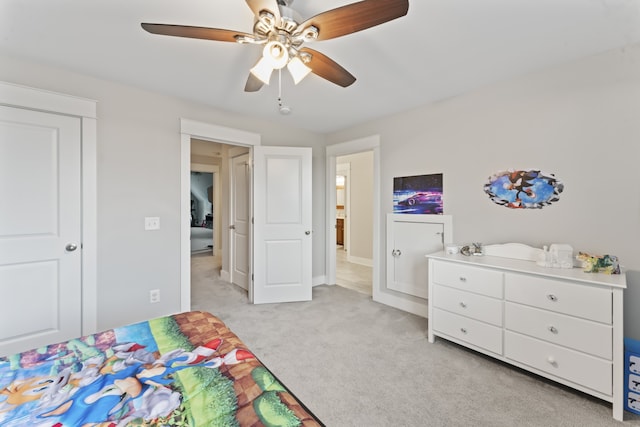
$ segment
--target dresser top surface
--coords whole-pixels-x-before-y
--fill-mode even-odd
[[[581,268],[550,268],[538,266],[535,262],[531,261],[484,255],[480,256],[456,254],[448,254],[444,251],[438,252],[426,255],[427,258],[477,266],[492,268],[514,272],[533,274],[546,277],[560,279],[566,279],[584,283],[617,288],[627,288],[626,274],[585,273]]]

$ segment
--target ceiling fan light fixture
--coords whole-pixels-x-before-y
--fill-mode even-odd
[[[287,65],[287,67],[296,85],[301,81],[312,71],[300,58],[296,56],[296,57],[292,58]]]
[[[264,83],[268,85],[271,77],[271,75],[274,69],[269,62],[265,57],[262,57],[250,71],[254,76]]]
[[[317,40],[317,39],[319,35],[319,29],[314,26],[309,26],[302,31],[301,35],[304,41],[307,42],[311,42]]]
[[[262,11],[259,16],[254,25],[254,31],[262,35],[266,35],[275,29],[276,22],[275,16],[271,13],[267,11]]]
[[[289,56],[288,52],[286,48],[281,42],[277,41],[271,41],[264,46],[263,53],[263,58],[267,60],[273,69],[280,69],[284,67],[289,61]]]

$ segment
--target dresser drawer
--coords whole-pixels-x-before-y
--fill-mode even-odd
[[[609,360],[612,360],[612,326],[606,325],[569,316],[509,302],[505,302],[505,327],[510,330],[531,336]]]
[[[555,376],[564,379],[607,395],[612,395],[612,366],[611,362],[549,343],[508,331],[505,331],[505,356],[510,359]]]
[[[491,325],[435,308],[431,314],[429,321],[433,323],[434,330],[497,354],[502,354],[502,329]]]
[[[457,264],[436,261],[433,265],[432,278],[433,282],[439,284],[464,290],[497,298],[503,298],[503,273],[499,271]]]
[[[492,298],[481,295],[439,285],[434,285],[433,292],[433,302],[434,306],[451,312],[502,327],[503,321],[503,304],[502,300]]]
[[[510,273],[505,273],[505,296],[506,300],[583,318],[608,324],[612,324],[612,294],[611,290],[546,278]]]

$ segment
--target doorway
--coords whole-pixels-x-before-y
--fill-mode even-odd
[[[326,147],[327,163],[327,215],[328,223],[326,243],[327,275],[327,284],[338,284],[338,255],[345,255],[344,260],[358,267],[367,267],[371,285],[370,293],[375,301],[380,293],[380,261],[381,257],[380,248],[380,187],[379,172],[380,168],[379,143],[379,136],[375,135],[361,139],[333,145]],[[354,249],[355,240],[351,229],[356,225],[350,208],[358,202],[353,198],[359,196],[350,191],[349,181],[346,185],[346,189],[350,194],[345,197],[353,199],[345,201],[347,252],[343,254],[338,254],[336,226],[338,217],[336,180],[338,163],[342,163],[351,156],[366,152],[370,159],[370,172],[366,176],[371,187],[368,193],[368,207],[370,215],[369,224],[365,225],[371,238],[367,252],[362,252]],[[351,182],[354,177],[353,167],[350,171]]]
[[[221,235],[221,214],[222,210],[221,195],[221,166],[223,162],[223,156],[224,148],[222,144],[216,142],[201,140],[193,138],[190,143],[191,160],[190,167],[189,205],[190,215],[188,220],[190,227],[190,253],[192,258],[198,258],[198,262],[211,264],[219,270],[221,263],[222,250]]]
[[[203,158],[192,157],[192,140],[202,141],[203,144],[218,144],[223,158],[225,151],[232,147],[243,147],[249,150],[254,146],[260,144],[260,135],[235,129],[184,119],[180,120],[181,129],[181,240],[180,262],[181,268],[180,291],[180,306],[182,311],[189,311],[191,307],[191,232],[190,173],[193,165]],[[227,233],[223,232],[229,226],[229,216],[228,209],[221,209],[225,199],[228,195],[228,162],[220,160],[218,179],[214,179],[214,193],[213,198],[214,244],[214,253],[219,253],[221,266],[218,270],[222,280],[229,281],[228,267],[229,251],[224,249],[229,247],[229,241]]]
[[[247,241],[250,210],[248,205],[250,192],[249,173],[247,169],[249,154],[249,148],[193,138],[191,142],[190,209],[190,236],[191,266],[197,266],[197,271],[206,271],[209,275],[208,280],[212,282],[217,278],[238,285],[247,291],[248,261],[250,248]]]
[[[252,173],[250,195],[248,212],[253,213],[250,224],[248,261],[251,280],[248,294],[250,303],[259,303],[311,300],[312,268],[312,197],[312,147],[261,147],[259,134],[181,118],[180,168],[181,236],[180,262],[181,266],[180,307],[184,312],[191,308],[190,227],[190,181],[189,176],[191,157],[191,139],[195,138],[207,141],[217,141],[249,150]],[[222,229],[231,226],[229,212],[223,210]],[[224,250],[222,256],[223,269],[229,266],[227,256],[232,251]],[[286,275],[279,274],[283,265],[294,266]],[[228,247],[229,233],[222,233],[223,239],[222,248]],[[282,241],[288,242],[284,251]],[[222,172],[226,163],[222,162]],[[230,187],[224,184],[222,189]]]
[[[336,284],[372,296],[373,216],[373,207],[372,203],[373,189],[373,151],[367,151],[336,157]]]

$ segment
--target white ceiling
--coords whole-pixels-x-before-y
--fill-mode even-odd
[[[286,70],[282,75],[282,99],[293,110],[289,116],[279,115],[277,73],[273,75],[270,85],[255,93],[244,93],[248,72],[260,55],[259,46],[153,35],[141,30],[140,22],[204,26],[252,33],[253,14],[243,0],[0,0],[0,53],[35,60],[86,74],[188,99],[229,111],[257,117],[322,133],[330,132],[454,96],[488,84],[578,58],[640,42],[640,0],[410,0],[408,16],[357,33],[308,45],[333,59],[358,78],[349,88],[341,88],[312,74],[295,87]],[[304,19],[356,0],[297,0],[291,5]]]

